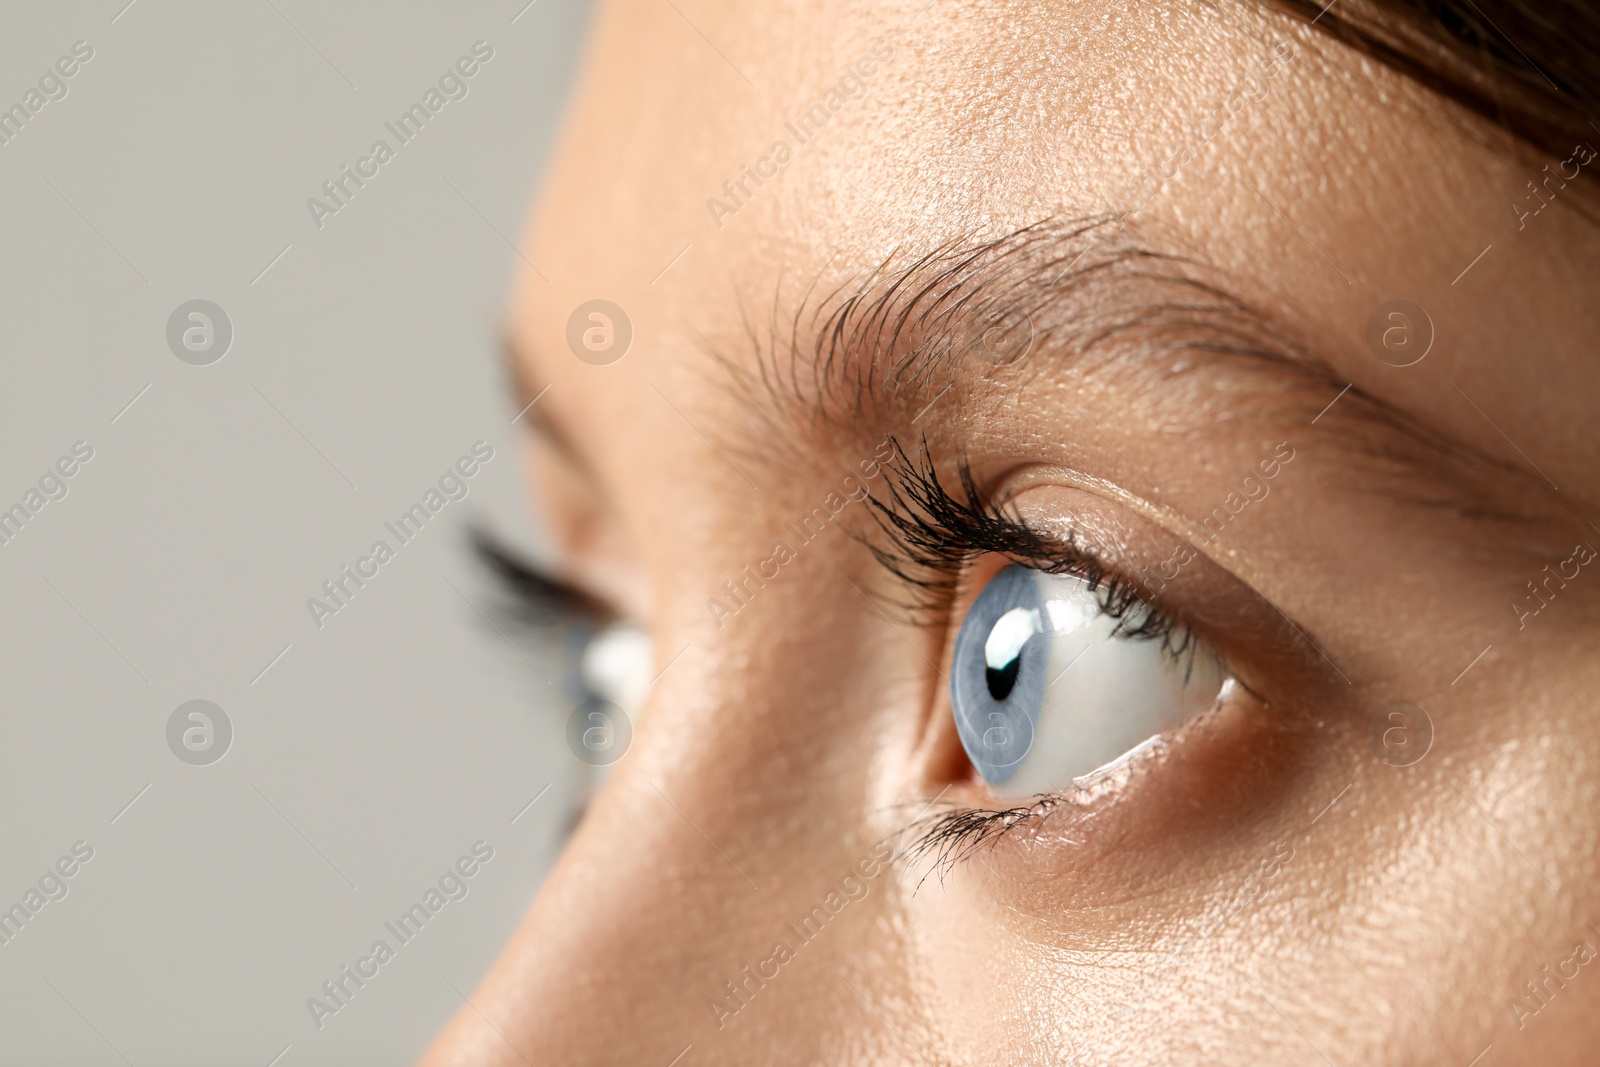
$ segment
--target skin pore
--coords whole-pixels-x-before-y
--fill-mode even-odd
[[[1578,179],[1531,219],[1507,208],[1554,165],[1286,16],[1240,3],[969,2],[771,5],[619,0],[601,6],[565,136],[530,226],[509,327],[516,376],[534,398],[529,466],[561,575],[652,635],[656,672],[632,740],[501,959],[428,1054],[427,1064],[1307,1063],[1456,1064],[1585,1063],[1600,1035],[1600,889],[1596,889],[1600,570],[1580,561],[1600,546],[1594,347],[1600,243]],[[996,501],[1042,545],[1076,543],[1215,651],[1239,684],[1225,705],[1176,731],[1099,796],[1060,796],[998,822],[984,815],[1032,800],[994,796],[965,761],[948,694],[955,632],[986,581],[1013,560],[1050,567],[1008,537],[907,548],[897,535],[939,503],[912,490],[931,481],[971,514]],[[621,361],[595,366],[568,349],[568,316],[597,297],[626,309],[634,339]],[[1427,309],[1432,347],[1407,368],[1378,359],[1366,338],[1373,309],[1399,298]],[[1433,739],[1420,760],[1391,766],[1373,716],[1391,700],[1425,708]],[[789,532],[849,477],[869,493],[804,544]],[[723,584],[771,559],[780,540],[794,556],[736,605]],[[789,126],[821,102],[828,119],[801,141]],[[982,840],[950,830],[987,817]],[[795,928],[820,903],[826,925]]]

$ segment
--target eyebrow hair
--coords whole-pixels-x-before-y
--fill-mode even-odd
[[[741,304],[744,341],[758,353],[754,366],[708,345],[745,412],[763,432],[728,444],[756,462],[769,462],[787,444],[787,462],[804,466],[843,433],[862,447],[892,428],[927,436],[939,423],[917,426],[924,415],[958,383],[983,391],[1045,373],[1155,373],[1159,380],[1218,371],[1223,365],[1248,377],[1259,405],[1254,412],[1229,412],[1306,429],[1366,460],[1364,488],[1478,518],[1531,523],[1530,499],[1543,500],[1543,512],[1576,515],[1531,472],[1461,441],[1352,383],[1282,321],[1233,294],[1227,279],[1197,255],[1160,249],[1123,215],[1107,214],[1072,220],[1049,218],[987,240],[950,239],[896,267],[894,254],[859,278],[819,295],[815,279],[785,316],[781,282],[763,324]],[[1019,332],[1030,342],[1019,352],[1007,352],[1004,338]],[[1000,331],[1000,352],[986,345]],[[1339,396],[1335,409],[1317,413]]]
[[[1123,216],[1106,215],[1066,222],[1050,218],[985,241],[951,239],[897,267],[893,255],[861,278],[819,296],[811,284],[786,320],[780,322],[781,292],[775,298],[764,331],[744,312],[745,339],[761,356],[752,375],[743,360],[721,359],[744,399],[791,424],[797,416],[835,428],[867,419],[885,423],[920,407],[932,389],[951,380],[972,359],[981,373],[1048,355],[1053,367],[1081,363],[1116,346],[1117,356],[1182,349],[1269,362],[1299,369],[1320,383],[1340,386],[1326,364],[1206,275],[1201,260],[1141,244]]]

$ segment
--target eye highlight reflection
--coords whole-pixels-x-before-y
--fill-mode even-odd
[[[1156,610],[1140,601],[1117,617],[1108,612],[1086,580],[1014,564],[997,573],[970,607],[956,638],[951,677],[951,699],[958,735],[971,764],[996,794],[1020,798],[1077,786],[1213,707],[1224,697],[1231,680],[1218,656],[1206,644],[1190,640],[1177,643],[1140,635],[1141,621]]]

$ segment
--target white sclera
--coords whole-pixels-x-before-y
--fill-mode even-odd
[[[1097,599],[1078,578],[1039,574],[1052,634],[1045,698],[1036,722],[1033,744],[1014,772],[996,789],[1008,796],[1021,797],[1067,789],[1215,705],[1227,679],[1220,661],[1204,648],[1174,659],[1160,640],[1113,635],[1117,621],[1102,612]]]
[[[580,669],[583,681],[593,694],[621,706],[630,716],[637,716],[650,680],[652,648],[649,636],[634,626],[624,623],[611,623],[590,639],[582,654]]]

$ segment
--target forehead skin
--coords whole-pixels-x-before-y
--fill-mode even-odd
[[[630,752],[588,814],[512,945],[434,1051],[437,1063],[669,1063],[798,1062],[1299,1062],[1466,1063],[1486,1045],[1556,1062],[1593,1043],[1600,978],[1568,983],[1532,1023],[1514,1026],[1507,1001],[1600,932],[1593,878],[1596,744],[1593,593],[1563,592],[1561,620],[1524,639],[1506,605],[1544,563],[1566,558],[1581,526],[1484,527],[1343,485],[1341,457],[1304,430],[1302,477],[1216,560],[1302,622],[1351,675],[1304,738],[1263,742],[1298,769],[1268,797],[1198,787],[1160,802],[1132,795],[1108,833],[1082,832],[1074,847],[980,859],[922,885],[886,874],[846,910],[851,933],[813,942],[724,1029],[706,1004],[927,799],[946,636],[891,623],[866,600],[883,581],[847,537],[818,545],[728,629],[712,627],[705,602],[869,453],[850,441],[795,465],[713,355],[753,372],[745,318],[867,274],[954,241],[994,238],[1039,222],[1131,210],[1130,182],[1186,144],[1193,155],[1133,216],[1143,234],[1204,261],[1351,385],[1527,478],[1530,514],[1583,515],[1596,496],[1595,233],[1560,205],[1520,229],[1508,204],[1544,166],[1293,22],[1243,5],[1070,3],[745,4],[644,0],[603,4],[561,150],[532,221],[510,326],[520,370],[614,512],[603,560],[569,533],[570,568],[652,630],[660,675]],[[992,472],[1011,456],[1072,467],[1187,514],[1204,514],[1281,433],[1251,426],[1204,435],[1115,383],[1065,378],[1072,406],[1033,392],[1026,403],[947,417]],[[1428,700],[1440,732],[1432,758],[1405,773],[1373,763],[1362,736],[1368,702],[1385,695]],[[1438,332],[1427,359],[1402,374],[1374,359],[1364,340],[1369,313],[1397,296],[1426,306]],[[626,309],[635,339],[620,363],[593,367],[567,350],[571,309],[600,297]],[[1271,898],[1247,913],[1229,911],[1214,887],[1242,885],[1283,842],[1292,853]],[[1293,56],[1201,144],[1194,130],[1278,43]],[[877,68],[803,145],[788,128],[865,56]],[[739,204],[723,189],[781,139],[794,157]],[[1485,644],[1497,649],[1457,686],[1449,682]],[[563,499],[546,484],[546,505],[560,528]]]
[[[1355,384],[1432,413],[1439,426],[1497,456],[1513,451],[1470,405],[1437,403],[1447,382],[1515,404],[1501,411],[1524,429],[1520,447],[1581,475],[1599,458],[1592,435],[1573,433],[1600,390],[1587,364],[1600,309],[1570,298],[1597,258],[1596,235],[1564,225],[1518,228],[1510,204],[1548,161],[1508,152],[1505,138],[1475,127],[1468,138],[1437,102],[1398,77],[1334,49],[1305,27],[1237,5],[961,4],[742,6],[618,3],[602,8],[588,71],[530,237],[545,279],[525,273],[514,325],[529,352],[561,355],[565,310],[599,292],[627,307],[643,340],[630,382],[640,388],[656,363],[684,366],[704,337],[723,342],[741,335],[740,306],[765,307],[779,283],[845,279],[959,235],[993,236],[1042,220],[1130,210],[1129,185],[1185,145],[1196,156],[1134,216],[1238,279],[1241,296],[1282,313]],[[1408,378],[1383,377],[1361,340],[1370,310],[1397,295],[1428,307],[1440,335],[1434,358]],[[789,127],[881,39],[895,46],[894,57],[803,146]],[[707,201],[737,203],[722,190],[781,139],[795,145],[795,159],[718,227]],[[1202,145],[1195,134],[1279,41],[1295,56]],[[614,382],[546,357],[533,377],[575,376],[597,403]],[[1529,324],[1545,330],[1537,364],[1562,390],[1530,390],[1526,375]],[[1520,297],[1515,309],[1483,301],[1515,279]],[[1450,283],[1488,245],[1500,246],[1471,269],[1472,286]]]

